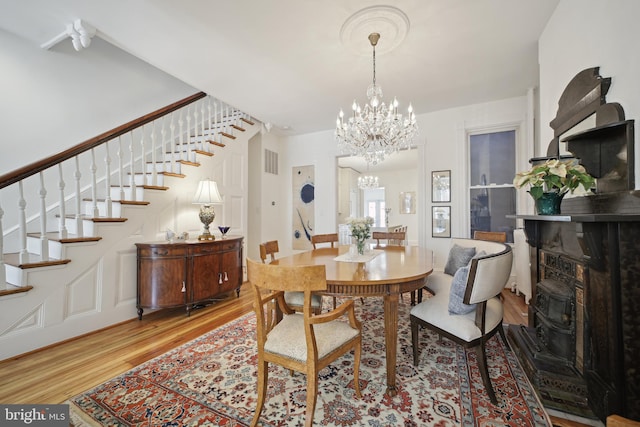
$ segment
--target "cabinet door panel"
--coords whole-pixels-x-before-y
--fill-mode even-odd
[[[192,289],[192,301],[195,302],[210,299],[220,292],[219,277],[220,255],[216,253],[207,253],[205,254],[194,254],[192,261],[192,275],[191,279]]]
[[[221,271],[223,282],[221,292],[227,292],[236,289],[241,285],[242,251],[238,250],[236,251],[226,252],[222,254]]]
[[[186,259],[182,257],[180,258],[169,258],[163,259],[143,258],[139,260],[138,299],[138,306],[152,308],[157,308],[177,306],[186,304]]]

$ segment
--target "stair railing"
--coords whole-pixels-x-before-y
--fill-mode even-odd
[[[167,172],[179,173],[181,161],[195,162],[195,151],[211,152],[210,144],[204,142],[209,139],[215,140],[215,136],[228,121],[243,117],[250,121],[249,115],[200,92],[113,129],[59,153],[0,176],[0,291],[11,288],[6,279],[6,253],[17,253],[18,264],[28,264],[31,260],[26,236],[38,235],[39,239],[37,246],[38,262],[49,261],[49,236],[55,235],[58,239],[67,239],[71,233],[77,238],[86,237],[82,219],[99,217],[99,185],[104,185],[104,217],[111,217],[113,213],[112,187],[116,187],[121,201],[137,201],[137,186],[158,186],[158,174]],[[47,185],[57,181],[57,200],[47,204]],[[3,202],[11,199],[19,201],[13,218],[3,209]],[[65,194],[65,177],[73,176],[74,186],[73,194]],[[83,194],[90,195],[90,211],[88,215],[82,212]],[[104,170],[100,170],[96,161],[97,153],[104,153]],[[110,145],[117,146],[116,152],[117,162],[113,170]],[[67,206],[73,207],[73,221],[67,224]],[[28,225],[38,223],[39,233],[28,233]],[[48,230],[49,224],[57,224],[54,233]],[[136,182],[136,173],[142,173],[142,182]],[[81,166],[89,164],[86,176]],[[5,229],[3,224],[14,224]],[[217,114],[226,110],[226,114]],[[37,176],[38,180],[30,179]]]

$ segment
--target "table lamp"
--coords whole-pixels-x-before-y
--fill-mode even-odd
[[[194,204],[199,204],[201,205],[199,217],[204,226],[204,231],[198,238],[198,240],[215,240],[215,236],[210,233],[209,229],[209,225],[215,218],[215,213],[212,204],[221,204],[222,200],[218,190],[216,182],[207,179],[199,182],[193,201]]]

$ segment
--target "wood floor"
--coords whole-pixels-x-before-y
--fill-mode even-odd
[[[0,402],[4,404],[34,403],[61,403],[73,396],[78,394],[222,325],[252,311],[251,293],[243,286],[240,297],[236,298],[235,293],[211,305],[195,310],[187,317],[182,309],[163,310],[145,315],[141,321],[135,319],[77,338],[20,356],[0,361]],[[527,324],[527,308],[522,297],[505,290],[503,294],[505,302],[505,323],[516,324]],[[568,427],[581,424],[556,424]]]

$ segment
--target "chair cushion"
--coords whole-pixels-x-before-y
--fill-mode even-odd
[[[307,360],[307,349],[304,325],[304,315],[297,313],[295,314],[287,315],[268,333],[266,342],[264,347],[265,351],[303,362]],[[351,327],[347,322],[336,320],[328,322],[314,325],[314,329],[318,352],[318,358],[320,359],[347,342],[359,335],[360,331]]]
[[[453,276],[459,268],[466,266],[472,258],[476,253],[476,247],[463,247],[458,245],[454,243],[449,252],[448,258],[444,270],[445,273]]]
[[[285,292],[284,295],[285,302],[290,306],[297,307],[302,307],[304,304],[304,292]],[[311,304],[312,308],[318,308],[322,306],[322,295],[312,295],[312,299]]]
[[[463,301],[466,288],[470,265],[468,265],[458,269],[455,274],[452,281],[450,291],[448,307],[449,314],[466,314],[474,311],[476,304],[465,304]]]
[[[458,269],[455,274],[451,282],[449,302],[449,314],[465,314],[474,310],[476,304],[466,304],[463,302],[467,284],[468,276],[471,264],[471,260],[470,263],[465,266]],[[486,251],[482,250],[474,255],[472,259],[483,257],[487,255]]]
[[[467,342],[473,341],[481,336],[480,330],[475,323],[475,310],[469,313],[462,315],[450,315],[448,311],[448,301],[449,295],[445,293],[441,293],[414,306],[411,311],[411,315],[416,317]],[[498,325],[502,323],[503,315],[503,306],[499,298],[492,298],[487,301],[486,314],[486,331],[490,331]]]
[[[439,272],[433,271],[427,278],[425,287],[434,294],[443,293],[449,293],[450,288],[452,280],[452,276],[443,272]]]

